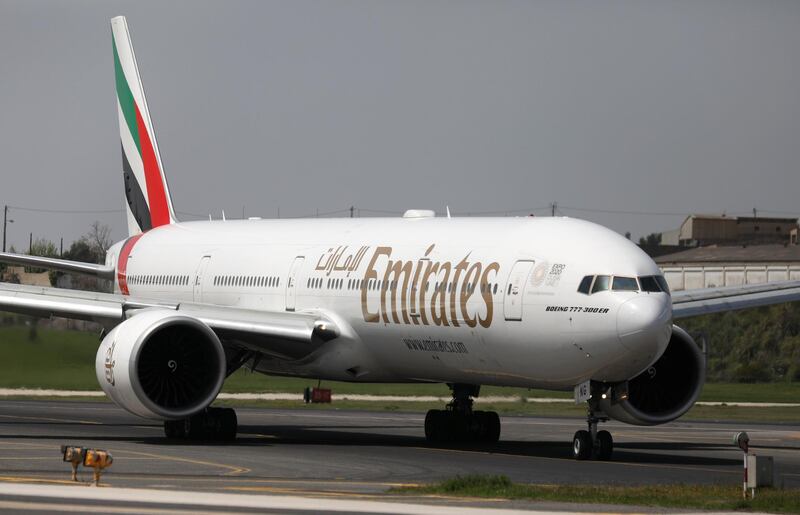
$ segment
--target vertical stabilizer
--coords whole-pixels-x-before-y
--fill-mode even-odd
[[[129,232],[130,236],[145,232],[152,228],[176,222],[167,184],[138,68],[125,17],[120,16],[111,19],[115,76],[122,154],[122,160]]]

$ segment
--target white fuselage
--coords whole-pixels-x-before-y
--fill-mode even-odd
[[[589,295],[577,292],[582,277],[597,274],[637,277],[661,274],[654,262],[633,243],[601,226],[573,218],[440,218],[265,220],[193,222],[161,226],[144,234],[136,242],[118,243],[109,251],[108,264],[118,267],[117,290],[137,297],[241,307],[256,310],[321,312],[337,323],[342,335],[300,362],[261,358],[255,368],[262,372],[338,380],[372,382],[405,382],[418,381],[558,388],[570,387],[589,379],[612,382],[632,378],[658,358],[668,343],[671,324],[671,303],[668,293],[606,290]]]

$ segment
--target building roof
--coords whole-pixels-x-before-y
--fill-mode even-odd
[[[790,245],[775,244],[771,245],[725,246],[711,246],[699,247],[675,253],[659,256],[654,260],[659,264],[698,263],[720,263],[727,262],[742,263],[765,262],[800,262],[800,245]]]
[[[755,217],[749,216],[732,216],[723,214],[719,215],[715,214],[691,214],[693,215],[688,215],[684,222],[689,219],[702,220],[722,220],[743,223],[741,222],[752,223],[760,222],[769,223],[786,223],[791,224],[799,222],[797,217],[771,217],[759,216]]]

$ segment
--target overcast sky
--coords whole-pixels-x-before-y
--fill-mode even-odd
[[[126,236],[109,18],[126,14],[175,207],[184,219],[225,212],[230,216],[297,216],[341,210],[354,204],[365,217],[372,210],[399,212],[412,207],[464,213],[517,211],[549,214],[549,203],[558,201],[558,213],[592,220],[635,236],[677,227],[686,213],[800,212],[800,1],[408,1],[62,1],[0,0],[0,203],[10,205],[9,243],[27,249],[28,233],[67,243],[84,233],[95,218],[111,226],[116,240]],[[18,209],[115,210],[107,213],[43,213]],[[606,213],[594,210],[627,211],[640,214]]]

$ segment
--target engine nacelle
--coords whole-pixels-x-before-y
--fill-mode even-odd
[[[701,392],[705,379],[705,358],[695,342],[687,332],[677,326],[673,326],[672,336],[662,356],[646,370],[627,382],[627,390],[624,383],[611,388],[613,393],[605,399],[599,398],[595,401],[598,408],[614,419],[634,425],[656,425],[666,423],[676,419],[684,414],[693,406]],[[626,392],[627,396],[616,393]]]
[[[116,403],[131,413],[142,417],[163,420],[186,418],[206,408],[218,395],[226,375],[226,361],[224,351],[216,334],[205,324],[197,319],[168,310],[149,310],[136,315],[117,326],[103,339],[96,356],[96,372],[98,381],[104,392]]]

